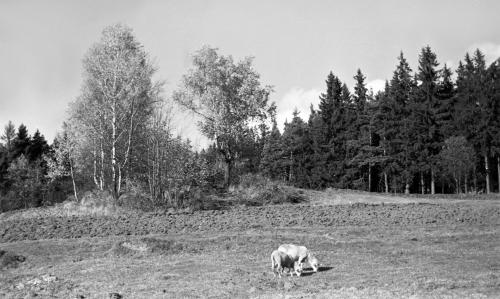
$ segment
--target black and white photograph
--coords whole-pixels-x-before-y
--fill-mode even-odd
[[[0,298],[264,298],[500,298],[500,0],[267,0],[0,0]]]

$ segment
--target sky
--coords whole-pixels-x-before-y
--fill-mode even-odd
[[[422,47],[430,44],[442,66],[444,62],[454,70],[466,52],[481,48],[490,62],[500,56],[500,0],[430,0],[412,1],[398,0],[376,1],[295,1],[291,0],[245,1],[230,0],[136,1],[100,1],[2,0],[0,4],[0,124],[2,128],[10,120],[17,126],[23,122],[32,135],[38,128],[51,143],[67,115],[67,105],[79,95],[82,82],[82,59],[88,49],[99,40],[103,29],[111,24],[122,23],[132,28],[136,38],[144,47],[159,69],[154,79],[165,81],[164,97],[168,100],[191,65],[191,55],[205,45],[219,48],[220,54],[233,56],[236,61],[250,55],[255,57],[254,66],[261,76],[261,84],[275,86],[271,100],[276,102],[278,109],[278,122],[281,128],[286,118],[290,120],[293,110],[297,107],[302,118],[307,119],[311,103],[317,107],[319,94],[325,90],[325,80],[330,70],[352,89],[356,71],[359,67],[367,77],[368,86],[376,91],[382,87],[386,79],[390,79],[397,63],[397,57],[402,50],[413,70],[417,69],[418,55]],[[207,140],[199,133],[191,116],[178,112],[173,125],[176,132],[191,140],[197,148],[207,145]]]

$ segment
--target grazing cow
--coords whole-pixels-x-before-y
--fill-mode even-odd
[[[285,253],[281,252],[277,250],[274,250],[271,255],[271,262],[272,270],[275,277],[277,272],[280,278],[284,268],[288,268],[291,275],[292,277],[294,272],[299,276],[301,275],[300,270],[298,263],[295,262],[290,256]]]
[[[313,255],[305,246],[299,246],[291,244],[282,244],[278,249],[278,251],[285,253],[293,259],[294,261],[299,263],[299,269],[303,269],[303,263],[308,262],[312,268],[314,272],[317,272],[319,267],[319,263],[317,259]]]

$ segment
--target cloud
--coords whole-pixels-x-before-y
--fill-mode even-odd
[[[380,91],[383,91],[385,87],[385,80],[380,79],[377,79],[367,82],[366,87],[367,85],[368,90],[372,89],[374,94],[375,94]]]
[[[496,44],[488,42],[489,43],[485,43],[475,44],[468,48],[468,51],[471,55],[477,49],[481,50],[485,56],[485,61],[486,59],[487,64],[491,64],[491,63],[499,58],[500,58],[500,44]]]
[[[293,118],[292,114],[296,108],[299,112],[299,116],[305,121],[307,121],[310,114],[310,105],[313,104],[316,110],[319,103],[319,96],[321,93],[321,91],[315,88],[306,90],[306,89],[298,87],[292,87],[277,103],[277,123],[280,130],[283,131],[285,119],[289,121]]]

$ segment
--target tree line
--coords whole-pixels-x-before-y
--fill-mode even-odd
[[[47,202],[49,192],[53,197],[59,195],[58,190],[60,186],[54,185],[48,186],[47,172],[48,166],[43,157],[51,153],[51,149],[44,137],[38,130],[31,137],[28,133],[28,128],[22,124],[16,129],[13,123],[9,121],[5,126],[3,132],[0,136],[2,143],[0,143],[0,199],[8,193],[15,200],[8,204],[0,200],[0,211],[9,209],[22,208],[26,208],[34,205],[39,206]]]
[[[104,29],[100,40],[90,47],[83,59],[83,79],[80,95],[69,105],[68,116],[50,147],[38,130],[31,138],[23,124],[16,130],[10,121],[5,127],[0,148],[0,197],[15,198],[25,206],[34,206],[57,201],[69,194],[76,200],[87,190],[107,191],[118,201],[124,193],[156,206],[183,206],[196,194],[216,189],[227,190],[242,174],[255,173],[299,187],[317,189],[332,187],[384,192],[429,193],[491,192],[498,189],[498,175],[500,171],[500,64],[498,60],[488,66],[481,50],[464,56],[455,73],[445,65],[440,69],[436,55],[428,45],[421,50],[417,70],[413,71],[401,52],[391,80],[386,81],[385,89],[375,94],[367,89],[364,74],[357,69],[353,91],[331,71],[326,78],[326,90],[321,94],[318,108],[311,106],[309,120],[303,121],[296,110],[280,133],[276,121],[276,105],[270,101],[273,86],[263,85],[250,57],[237,61],[207,45],[192,55],[192,64],[171,97],[164,98],[163,82],[153,79],[158,69],[128,26],[114,25]],[[200,132],[214,142],[205,149],[195,152],[190,142],[174,135],[171,126],[174,102],[197,118]]]
[[[467,53],[458,66],[455,80],[452,70],[445,65],[440,69],[436,54],[427,46],[420,51],[417,70],[413,72],[402,52],[399,56],[392,78],[386,82],[384,90],[375,94],[367,90],[364,74],[359,69],[354,77],[355,85],[352,95],[346,84],[331,72],[326,78],[326,91],[321,94],[318,110],[312,107],[308,122],[301,119],[295,111],[290,122],[285,123],[284,132],[280,134],[275,121],[264,146],[260,168],[268,177],[284,180],[296,186],[307,188],[348,188],[370,191],[412,193],[490,192],[498,190],[500,167],[500,65],[498,60],[487,67],[484,55],[479,49],[471,55]],[[491,181],[496,176],[496,182]]]

